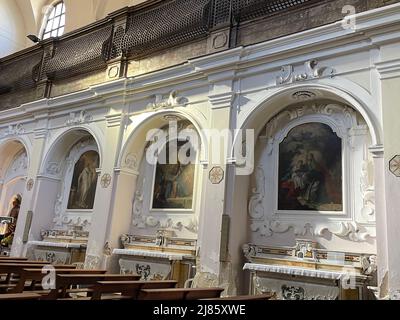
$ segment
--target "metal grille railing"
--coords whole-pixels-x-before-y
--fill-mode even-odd
[[[173,46],[207,34],[209,28],[210,8],[211,0],[175,0],[169,1],[151,10],[131,14],[128,19],[128,25],[125,36],[122,41],[122,51],[131,56],[136,56],[148,53],[164,48]]]
[[[38,71],[40,68],[43,53],[42,51],[38,51],[34,53],[0,64],[0,94],[18,90],[21,89],[34,87],[38,78]]]
[[[314,0],[232,0],[232,5],[233,15],[236,21],[241,21],[250,20],[255,18],[273,14],[287,10],[304,4],[308,2],[317,2]]]
[[[112,35],[112,27],[111,25],[86,34],[59,42],[56,46],[54,55],[47,62],[44,69],[45,75],[50,79],[62,78],[88,72],[101,68],[107,68],[106,60],[108,59],[109,51],[109,40]]]

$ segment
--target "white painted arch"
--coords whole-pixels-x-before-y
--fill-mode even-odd
[[[361,114],[368,126],[370,132],[373,145],[381,145],[383,133],[381,122],[379,120],[378,101],[369,92],[357,84],[349,80],[339,77],[332,79],[323,79],[306,83],[300,83],[278,87],[272,90],[266,91],[264,95],[238,117],[237,127],[243,129],[254,129],[257,137],[264,125],[274,116],[290,105],[299,102],[291,98],[293,93],[300,91],[310,91],[318,94],[316,99],[329,99],[344,103],[352,107]]]
[[[181,110],[164,110],[154,113],[147,113],[143,114],[138,118],[134,120],[135,122],[124,142],[118,159],[117,168],[122,168],[124,159],[132,152],[136,153],[139,164],[143,156],[143,151],[147,143],[146,138],[147,132],[152,129],[157,129],[161,128],[168,123],[164,118],[166,116],[175,116],[190,121],[196,129],[200,137],[201,146],[200,155],[200,162],[207,161],[208,147],[207,138],[204,133],[203,129],[205,125],[188,112]]]
[[[104,135],[101,130],[97,127],[93,125],[81,125],[68,128],[62,128],[46,145],[48,146],[44,152],[43,160],[41,164],[40,171],[43,175],[45,173],[47,165],[52,161],[53,161],[56,153],[62,151],[59,156],[65,156],[70,150],[73,146],[79,139],[78,134],[76,138],[77,139],[71,139],[69,143],[69,150],[62,147],[64,141],[70,137],[75,133],[77,134],[81,131],[85,131],[87,133],[92,136],[95,141],[98,148],[99,158],[99,168],[101,168],[103,163],[104,155]]]

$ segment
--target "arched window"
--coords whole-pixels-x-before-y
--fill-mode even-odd
[[[64,32],[65,24],[65,5],[63,1],[60,1],[55,4],[49,9],[48,14],[44,16],[45,21],[42,39],[44,40],[53,37],[57,37],[61,36]]]

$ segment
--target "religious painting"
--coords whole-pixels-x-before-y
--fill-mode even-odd
[[[293,128],[281,144],[279,150],[279,177],[278,210],[294,210],[339,212],[343,210],[342,179],[342,141],[330,127],[322,123],[307,123]]]
[[[68,204],[68,209],[75,209],[77,210],[82,209],[86,210],[93,209],[96,190],[98,176],[96,170],[99,166],[99,154],[95,151],[89,151],[82,154],[80,158],[75,165],[74,170],[71,186]]]
[[[156,166],[153,194],[153,209],[185,209],[187,210],[192,209],[193,201],[194,180],[195,172],[195,165],[191,163],[183,164],[179,160],[174,163],[168,162],[165,164],[158,162]],[[164,152],[166,152],[166,159],[169,159],[169,143],[167,143]],[[178,154],[184,145],[182,142],[178,142]],[[187,149],[187,153],[194,152],[190,149]],[[191,154],[186,154],[189,159]]]

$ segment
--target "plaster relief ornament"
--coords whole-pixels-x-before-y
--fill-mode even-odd
[[[110,242],[106,242],[103,249],[103,254],[106,256],[111,256],[112,254],[112,249],[109,243]]]
[[[17,124],[15,125],[9,125],[8,128],[0,132],[0,138],[4,138],[6,137],[19,135],[25,133],[25,131],[22,124]]]
[[[89,122],[93,120],[93,117],[83,110],[78,113],[72,112],[70,113],[69,118],[66,122],[66,126],[70,126],[77,125]]]
[[[396,155],[391,161],[390,159],[389,165],[389,169],[391,173],[397,177],[400,177],[400,155]]]
[[[314,92],[308,91],[297,91],[299,92],[295,92],[292,96],[293,99],[296,100],[303,101],[307,100],[311,100],[317,96]]]
[[[210,170],[209,175],[209,179],[212,184],[219,184],[223,181],[224,177],[224,170],[220,167],[214,167]]]
[[[55,176],[61,173],[61,166],[59,162],[50,162],[47,167],[46,170],[47,173]]]
[[[166,97],[161,94],[159,94],[155,95],[155,102],[149,104],[147,108],[155,110],[164,109],[169,109],[183,105],[185,99],[181,97],[177,97],[177,92],[178,91],[175,90],[171,91],[168,97]]]
[[[102,188],[108,188],[110,186],[111,182],[112,179],[110,174],[106,173],[108,174],[104,174],[101,179],[101,184]]]
[[[124,163],[124,167],[128,168],[132,170],[134,170],[138,169],[138,165],[139,165],[137,157],[137,155],[132,153],[129,153],[125,158]]]
[[[305,71],[302,73],[295,73],[294,66],[290,65],[283,66],[281,69],[280,74],[277,78],[276,84],[279,85],[292,83],[309,80],[316,79],[326,76],[333,76],[335,72],[334,68],[328,67],[317,67],[318,61],[314,59],[307,61],[304,65]]]
[[[31,191],[32,190],[34,185],[34,181],[33,179],[29,179],[27,183],[27,187],[26,185],[27,191]]]
[[[256,171],[256,187],[252,189],[252,195],[249,201],[249,205],[248,208],[249,214],[252,219],[261,219],[264,217],[264,213],[263,200],[265,196],[265,178],[264,171],[263,167],[258,167]]]

